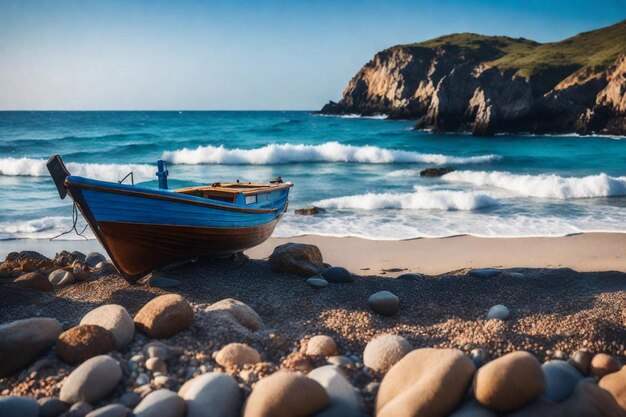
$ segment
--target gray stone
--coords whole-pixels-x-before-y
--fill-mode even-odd
[[[368,302],[369,307],[376,313],[385,316],[389,316],[394,315],[398,312],[399,306],[399,298],[391,292],[387,291],[379,291],[369,297]]]
[[[590,366],[594,355],[590,352],[585,350],[578,350],[566,361],[573,366],[584,376],[588,376],[590,372]]]
[[[86,257],[84,262],[89,266],[93,268],[94,267],[101,262],[104,262],[108,259],[101,254],[97,252],[90,252]]]
[[[174,288],[178,287],[182,285],[181,281],[162,276],[158,275],[152,275],[148,280],[148,285],[151,287],[163,288],[165,289]]]
[[[354,362],[349,358],[345,356],[338,355],[336,356],[331,356],[327,358],[327,363],[331,365],[339,366],[340,367],[344,367],[353,366]]]
[[[507,275],[512,278],[521,279],[519,278],[524,278],[525,275],[523,273],[515,272],[507,272]]]
[[[141,396],[136,393],[132,392],[125,392],[116,402],[130,409],[134,408],[141,400]]]
[[[423,279],[423,275],[415,273],[405,273],[398,276],[397,279],[407,281],[417,281]]]
[[[93,407],[88,403],[83,401],[75,403],[71,406],[67,414],[67,417],[86,417],[88,413],[92,411]]]
[[[39,405],[35,399],[29,397],[19,396],[5,396],[0,398],[0,417],[38,417],[39,413]]]
[[[57,269],[49,274],[48,279],[52,284],[56,286],[60,286],[72,284],[75,280],[74,275],[70,272],[63,269]]]
[[[487,351],[481,348],[475,348],[477,349],[473,349],[470,353],[470,358],[474,363],[474,364],[478,370],[480,368],[488,362],[489,358]]]
[[[0,378],[7,376],[27,365],[51,349],[62,330],[60,322],[52,318],[31,318],[11,322],[0,326]]]
[[[542,364],[542,370],[545,378],[546,384],[543,396],[550,401],[557,403],[564,401],[572,394],[579,381],[583,379],[583,375],[574,367],[566,362],[561,360],[552,360]]]
[[[448,417],[497,417],[496,413],[483,406],[475,400],[472,399],[462,404],[456,411]]]
[[[354,281],[352,274],[346,269],[342,267],[330,267],[322,272],[322,277],[330,283],[350,283]]]
[[[82,262],[85,262],[86,256],[85,254],[79,251],[74,251],[70,253],[78,260]]]
[[[492,268],[481,268],[477,269],[473,269],[469,271],[469,275],[479,278],[489,278],[494,277],[501,273],[501,270]]]
[[[179,390],[179,396],[185,400],[186,404],[186,417],[238,417],[243,403],[243,397],[236,380],[232,377],[223,373],[215,373],[211,372],[196,377],[186,382]]]
[[[92,310],[84,316],[80,322],[81,325],[89,324],[100,326],[110,331],[113,335],[116,342],[116,346],[118,350],[124,349],[133,339],[135,330],[135,326],[132,318],[123,306],[114,304],[106,304],[98,307]]]
[[[136,417],[185,417],[185,401],[175,393],[166,389],[160,389],[150,393],[137,405],[133,411]]]
[[[488,320],[493,319],[506,320],[508,319],[510,315],[510,311],[509,310],[506,306],[502,305],[495,305],[491,307],[487,313],[486,318]]]
[[[130,410],[122,405],[118,404],[112,404],[99,408],[88,413],[86,417],[126,417]]]
[[[40,408],[39,413],[39,417],[57,417],[68,409],[68,405],[59,399],[55,397],[51,397],[49,398],[43,398],[38,401]]]
[[[60,399],[67,403],[75,403],[80,401],[84,401],[90,403],[95,403],[103,399],[112,392],[122,377],[122,371],[118,362],[109,356],[101,355],[92,358],[86,361],[79,366],[66,378],[60,391]]]
[[[322,289],[328,287],[329,283],[325,279],[314,277],[313,277],[306,280],[306,283],[312,287],[313,288],[318,289]]]
[[[256,312],[256,311],[246,304],[236,299],[228,298],[229,299],[224,299],[207,307],[205,311],[208,312],[222,313],[231,316],[235,321],[249,330],[255,331],[264,327],[264,324],[261,318]]]
[[[159,358],[165,362],[178,352],[178,348],[176,348],[165,343],[158,341],[154,341],[144,345],[142,350],[145,355],[150,358]]]
[[[346,378],[340,368],[332,365],[326,365],[313,370],[307,376],[316,381],[325,388],[330,399],[330,405],[320,412],[316,413],[314,417],[358,417],[360,414],[359,401],[354,388]]]

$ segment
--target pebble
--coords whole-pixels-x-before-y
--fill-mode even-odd
[[[109,268],[113,269],[114,267],[112,263],[108,261],[104,261],[97,263],[94,268],[95,269],[109,269]]]
[[[148,280],[148,284],[150,287],[165,288],[163,289],[175,288],[181,286],[182,282],[178,280],[172,279],[167,277],[159,276],[152,275]]]
[[[57,286],[61,286],[71,284],[75,281],[74,277],[72,273],[63,269],[57,269],[49,274],[48,279],[53,285]]]
[[[88,413],[86,417],[127,417],[128,413],[129,413],[129,409],[120,404],[111,404],[106,406],[99,408]]]
[[[126,392],[119,398],[117,402],[122,405],[128,408],[134,408],[141,401],[141,397],[137,394],[133,392]]]
[[[233,318],[238,323],[249,330],[254,331],[264,328],[264,324],[260,316],[256,312],[256,311],[246,304],[236,299],[228,298],[229,299],[224,299],[207,307],[205,311],[210,312],[219,312],[227,314]]]
[[[626,410],[626,367],[622,367],[621,370],[607,375],[601,378],[599,382],[599,387],[608,392],[622,409]]]
[[[86,417],[88,413],[90,413],[93,409],[93,408],[89,403],[82,401],[76,403],[71,406],[67,414],[67,417]]]
[[[190,327],[193,321],[194,315],[193,310],[187,301],[181,296],[177,294],[168,294],[154,298],[141,308],[133,320],[138,328],[149,336],[156,338],[168,338]]]
[[[364,365],[379,372],[384,373],[413,349],[410,343],[401,336],[388,334],[383,334],[372,339],[366,346],[363,355],[363,361]]]
[[[133,413],[138,417],[185,417],[185,401],[175,393],[166,389],[160,389],[150,393],[134,408]]]
[[[153,372],[159,372],[163,374],[167,374],[167,364],[161,359],[157,357],[151,357],[146,360],[145,364],[147,369]]]
[[[219,365],[226,367],[240,367],[246,364],[254,364],[260,362],[261,358],[259,352],[255,349],[245,344],[239,343],[230,343],[222,348],[216,355],[215,360]]]
[[[619,371],[622,367],[621,363],[611,356],[607,354],[601,353],[597,353],[593,358],[590,365],[590,375],[595,376],[601,378],[611,373]]]
[[[138,375],[138,376],[135,380],[135,385],[140,386],[147,384],[150,382],[150,377],[149,375],[145,373],[142,373]]]
[[[51,349],[62,330],[60,322],[52,318],[31,318],[11,322],[6,324],[0,325],[0,357],[5,358],[12,358],[9,360],[0,360],[0,378],[7,376],[27,365]]]
[[[475,348],[477,349],[473,349],[470,353],[470,358],[473,362],[476,368],[478,369],[485,365],[488,362],[489,358],[487,351],[481,348]]]
[[[562,402],[571,395],[579,381],[583,379],[583,375],[573,366],[561,360],[553,360],[547,362],[542,365],[542,369],[545,380],[545,389],[543,395],[545,398],[555,403]]]
[[[327,358],[327,362],[328,364],[337,366],[342,367],[346,367],[353,366],[354,364],[353,360],[346,356],[331,356]]]
[[[492,410],[503,412],[511,411],[529,403],[538,398],[544,392],[545,381],[540,364],[534,356],[527,352],[517,351],[505,355],[489,362],[477,371],[473,383],[474,396],[481,404]]]
[[[499,304],[495,305],[490,308],[486,315],[486,319],[489,320],[493,319],[506,320],[510,317],[510,312],[509,310],[506,306]]]
[[[299,373],[284,371],[279,371],[260,380],[255,386],[247,401],[243,417],[272,417],[276,416],[291,417],[310,416],[322,410],[329,405],[330,399],[326,391],[318,382]]]
[[[93,268],[101,262],[106,262],[106,258],[101,254],[97,252],[90,252],[90,253],[86,255],[84,262],[84,263]]]
[[[390,316],[394,315],[398,312],[399,306],[399,298],[391,292],[387,291],[379,291],[369,297],[368,302],[369,307],[376,313],[385,316]]]
[[[396,278],[399,280],[408,281],[418,281],[422,279],[423,279],[423,275],[416,273],[405,273],[400,275]]]
[[[86,361],[79,366],[66,378],[60,391],[60,397],[61,401],[72,404],[81,401],[92,403],[97,402],[109,395],[121,380],[122,376],[122,371],[118,362],[109,356],[101,355],[90,359]]]
[[[0,417],[38,417],[40,408],[39,405],[35,399],[29,397],[19,396],[5,396],[0,398]]]
[[[335,342],[331,337],[324,335],[317,335],[308,340],[306,351],[306,355],[311,356],[331,356],[337,354],[337,346]]]
[[[591,352],[584,350],[578,350],[566,361],[573,366],[584,376],[588,376],[590,371],[591,363],[593,356]]]
[[[318,289],[322,289],[328,287],[329,283],[329,282],[322,278],[313,277],[306,279],[306,283],[313,288]]]
[[[494,277],[500,274],[501,270],[492,268],[481,268],[477,269],[473,269],[469,271],[469,275],[479,278],[489,278]]]
[[[91,279],[91,274],[90,272],[80,268],[74,267],[72,271],[72,273],[76,281],[81,282],[87,281]]]
[[[332,283],[350,283],[354,281],[352,274],[345,268],[341,267],[331,267],[324,270],[321,275],[327,282]]]
[[[39,410],[39,417],[56,417],[65,412],[68,408],[67,404],[63,402],[58,398],[54,397],[50,397],[48,398],[43,398],[38,401],[40,407]]]
[[[308,374],[308,377],[318,382],[321,386],[325,388],[330,400],[330,405],[314,415],[316,417],[360,417],[359,401],[354,388],[346,378],[340,368],[332,365],[327,365],[315,369]]]
[[[115,350],[116,342],[112,333],[103,327],[88,324],[90,325],[81,325],[71,328],[60,335],[56,343],[55,348],[57,353],[62,360],[69,364],[77,364],[95,356],[102,355]]]
[[[186,382],[179,390],[178,395],[186,401],[186,417],[239,417],[243,401],[243,396],[236,380],[231,376],[221,373],[215,373],[211,372],[196,377]]]
[[[506,273],[509,277],[518,279],[523,278],[524,278],[525,275],[523,273],[517,272],[508,272]]]
[[[15,279],[14,283],[20,286],[30,288],[41,291],[46,292],[53,291],[54,288],[52,283],[45,277],[41,274],[37,272],[31,272],[22,275]]]
[[[288,243],[278,246],[274,249],[268,260],[270,266],[273,270],[285,272],[304,277],[310,277],[321,273],[325,268],[322,255],[319,249],[314,245],[294,243]]]
[[[128,312],[123,306],[115,304],[107,304],[98,307],[92,310],[84,316],[80,322],[81,325],[87,324],[98,325],[110,331],[114,336],[116,343],[116,348],[120,350],[124,349],[133,339],[135,330],[135,326],[132,318]]]
[[[376,399],[376,417],[413,416],[445,416],[451,413],[459,404],[465,396],[475,372],[475,368],[472,362],[461,350],[453,349],[444,349],[425,348],[415,350],[407,354],[388,371],[382,381]]]

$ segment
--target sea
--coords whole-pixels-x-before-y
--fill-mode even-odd
[[[290,195],[290,210],[281,221],[273,235],[284,237],[308,234],[394,240],[428,237],[446,237],[464,234],[487,237],[556,236],[595,231],[626,232],[626,138],[601,136],[506,134],[484,137],[460,133],[446,134],[412,130],[412,121],[387,120],[384,115],[372,117],[319,115],[306,111],[138,111],[130,112],[0,112],[0,241],[48,240],[72,228],[72,200],[60,199],[44,164],[51,155],[61,154],[72,174],[109,181],[120,181],[132,171],[135,184],[156,189],[156,160],[167,161],[170,188],[207,184],[218,181],[265,181],[279,176],[295,184]],[[437,178],[420,177],[420,170],[446,166],[456,171]],[[293,208],[319,206],[325,212],[314,216],[294,215]],[[62,240],[83,239],[73,232],[57,238]],[[84,228],[84,220],[78,217],[78,230]],[[95,239],[88,229],[85,236]]]

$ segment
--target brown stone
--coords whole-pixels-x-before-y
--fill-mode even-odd
[[[16,284],[25,287],[35,289],[40,291],[47,292],[53,291],[54,287],[46,277],[37,272],[29,272],[18,277],[14,282]]]
[[[594,355],[590,352],[585,350],[577,350],[567,361],[568,363],[576,368],[584,376],[588,376],[590,372],[591,362]]]
[[[300,374],[291,372],[279,371],[263,379],[256,384],[246,404],[243,417],[302,417],[311,416],[329,405],[330,399],[325,389],[316,381]]]
[[[474,378],[473,387],[475,398],[483,405],[493,410],[501,412],[512,411],[533,401],[543,393],[545,385],[545,379],[539,362],[530,352],[518,351],[503,356],[488,363],[479,369]]]
[[[293,243],[288,243],[276,247],[269,258],[269,264],[271,268],[277,271],[285,272],[304,277],[309,277],[321,273],[325,268],[321,252],[317,247],[313,245]]]
[[[334,356],[337,352],[337,346],[335,342],[331,337],[324,335],[316,335],[311,338],[307,343],[306,354],[310,356]]]
[[[595,376],[601,378],[608,374],[613,373],[619,371],[622,367],[621,363],[611,356],[603,353],[599,353],[594,356],[591,362],[590,369],[590,375]]]
[[[116,342],[112,333],[105,328],[95,325],[86,324],[77,326],[70,329],[61,334],[57,340],[55,348],[58,355],[66,362],[70,364],[76,364],[96,356],[105,354],[116,349]]]
[[[599,382],[599,387],[610,393],[613,398],[626,413],[626,367],[622,367],[619,371],[608,374],[601,378]]]
[[[137,314],[134,319],[136,326],[142,331],[148,335],[155,338],[165,338],[170,337],[190,327],[193,321],[194,312],[188,302],[181,296],[177,294],[167,294],[155,298],[148,302]]]
[[[389,370],[381,382],[376,401],[376,417],[392,417],[411,416],[430,417],[447,416],[461,403],[468,389],[475,371],[475,367],[472,361],[462,351],[454,349],[441,349],[426,348],[415,350],[407,354]]]
[[[366,346],[363,355],[364,365],[378,372],[384,373],[400,360],[413,349],[410,343],[405,339],[399,335],[383,334],[372,339]]]
[[[217,354],[215,359],[218,364],[227,367],[231,367],[236,366],[240,367],[246,364],[254,364],[261,361],[261,357],[257,350],[245,344],[239,343],[230,343],[222,348]]]

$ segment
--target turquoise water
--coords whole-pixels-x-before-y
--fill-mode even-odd
[[[370,118],[318,116],[307,112],[0,112],[0,239],[46,239],[68,229],[71,223],[71,201],[60,201],[44,166],[49,155],[61,153],[72,174],[117,181],[133,170],[136,183],[156,188],[155,161],[160,158],[168,160],[171,188],[229,180],[264,181],[277,176],[294,183],[290,208],[314,204],[327,210],[322,216],[306,217],[289,214],[281,221],[274,235],[318,234],[390,239],[467,234],[483,236],[532,236],[561,235],[585,231],[626,231],[626,139],[603,137],[501,135],[487,138],[460,134],[437,134],[411,130],[413,122]],[[450,166],[458,170],[438,179],[420,179],[419,170],[437,166]]]

